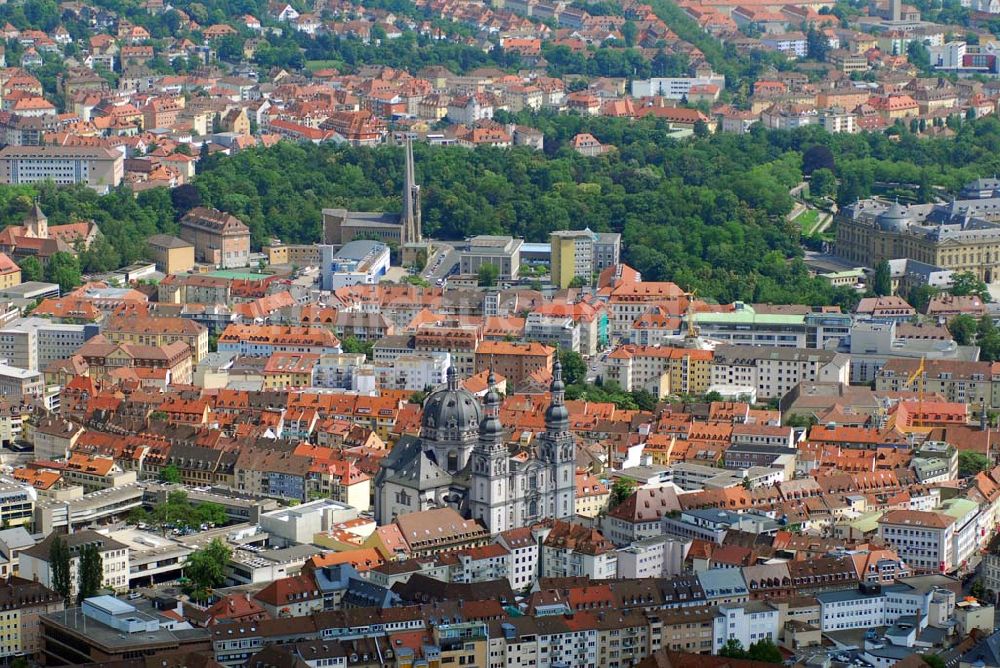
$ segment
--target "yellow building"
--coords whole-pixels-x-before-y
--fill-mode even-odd
[[[436,651],[426,654],[426,645],[415,647],[408,646],[402,639],[394,648],[396,655],[396,667],[401,668],[414,668],[418,666],[430,668],[439,668],[450,665],[485,666],[489,664],[488,655],[488,626],[482,622],[463,622],[465,623],[441,624],[434,626],[432,633],[432,645]]]
[[[159,270],[167,274],[181,273],[190,271],[194,266],[194,245],[170,235],[158,234],[152,236],[146,241],[151,257],[155,262]]]
[[[264,246],[263,250],[269,265],[294,265],[298,267],[317,266],[321,263],[321,255],[320,246],[314,244]]]
[[[15,609],[0,612],[0,655],[5,656],[11,656],[21,652],[21,636],[20,629],[21,625],[20,614],[20,610]]]
[[[708,391],[711,381],[711,364],[714,356],[712,351],[706,350],[657,346],[644,346],[628,344],[621,346],[608,356],[607,376],[627,391],[646,390],[660,397],[670,394],[682,394],[701,395]]]
[[[621,234],[615,233],[604,233],[594,232],[589,229],[569,231],[553,231],[550,236],[551,266],[551,283],[561,288],[569,287],[574,278],[579,278],[586,284],[590,284],[596,274],[609,267],[618,264],[620,260]]]
[[[319,353],[273,353],[263,368],[264,390],[300,387],[310,387],[312,383],[312,376],[314,368],[318,362],[320,357]]]
[[[0,253],[0,289],[6,289],[18,285],[22,282],[20,267],[4,253]]]
[[[592,248],[593,242],[593,232],[587,231],[555,231],[550,234],[551,256],[550,274],[552,284],[560,288],[565,288],[569,287],[574,278],[580,277],[584,282],[589,283],[593,272]]]
[[[164,346],[176,342],[182,342],[190,348],[192,353],[192,363],[197,365],[208,353],[208,331],[206,327],[187,318],[175,317],[156,317],[133,315],[117,316],[108,319],[103,334],[110,342],[137,344],[147,346]]]
[[[607,510],[610,498],[610,491],[609,486],[595,476],[585,473],[577,473],[576,478],[576,484],[575,511],[577,516],[592,518]]]

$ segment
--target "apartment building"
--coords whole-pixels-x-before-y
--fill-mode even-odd
[[[545,314],[533,310],[525,319],[524,335],[526,339],[558,347],[563,350],[570,350],[576,352],[581,352],[580,348],[581,328],[571,317]]]
[[[0,524],[9,527],[25,525],[30,525],[33,518],[34,507],[37,500],[36,491],[30,487],[14,483],[1,483],[0,488]]]
[[[735,604],[725,604],[718,606],[717,613],[713,621],[713,630],[712,653],[717,655],[730,640],[737,640],[744,649],[759,641],[768,640],[778,644],[780,614],[778,609],[762,601],[750,601],[745,603]]]
[[[686,327],[689,317],[693,317],[697,331],[703,337],[730,344],[775,347],[808,348],[825,348],[832,343],[838,343],[850,334],[853,320],[850,314],[841,313],[834,307],[814,311],[808,306],[787,306],[753,305],[735,301],[727,310],[697,312],[682,317],[682,322]]]
[[[541,541],[540,569],[542,577],[573,577],[582,576],[597,580],[615,578],[617,573],[617,554],[614,544],[603,536],[600,531],[578,524],[554,519],[549,525],[535,530],[535,534]]]
[[[52,588],[52,574],[50,556],[52,543],[58,538],[64,540],[70,552],[70,598],[75,597],[79,589],[80,565],[81,550],[87,545],[95,545],[101,555],[103,568],[102,587],[119,592],[127,591],[129,584],[129,550],[127,546],[93,530],[83,529],[64,535],[53,533],[36,545],[21,552],[20,559],[20,575],[26,579],[35,580],[47,587]]]
[[[672,394],[684,394],[699,395],[704,394],[712,383],[712,364],[714,355],[712,351],[687,348],[625,344],[617,348],[608,356],[606,370],[607,379],[617,382],[626,391],[646,390],[659,398]]]
[[[887,360],[875,376],[875,388],[877,392],[922,390],[926,394],[935,394],[943,397],[950,402],[964,403],[978,406],[983,403],[992,408],[1000,408],[1000,374],[994,375],[992,363],[951,360],[925,360],[920,372],[921,360],[896,358]]]
[[[41,650],[39,616],[63,610],[65,602],[60,595],[40,583],[19,577],[10,576],[0,588],[0,608],[4,611],[0,619],[0,657],[34,656]]]
[[[157,269],[167,274],[172,274],[190,271],[194,267],[195,259],[195,249],[194,245],[182,239],[166,234],[158,234],[147,238],[147,246],[152,260],[156,263]]]
[[[187,213],[180,221],[180,238],[194,246],[196,260],[224,268],[246,267],[249,263],[250,243],[250,232],[248,227],[233,215],[214,209],[203,207],[196,207]]]
[[[520,387],[535,373],[541,371],[548,373],[552,372],[555,348],[536,342],[481,341],[476,351],[474,373],[480,373],[490,369],[504,378],[515,387]]]
[[[780,399],[800,382],[828,382],[848,384],[850,371],[850,361],[848,356],[834,351],[798,348],[774,348],[743,345],[722,345],[715,349],[711,367],[711,385],[737,385],[755,387],[758,399]]]
[[[907,510],[892,510],[883,515],[878,522],[878,534],[885,544],[895,550],[901,560],[910,565],[915,573],[946,573],[956,569],[954,541],[955,518],[944,513]]]
[[[28,184],[44,181],[52,181],[58,185],[84,184],[102,193],[118,186],[124,177],[124,156],[121,151],[99,147],[46,145],[32,146],[7,146],[0,150],[0,182],[11,185]]]
[[[451,355],[446,352],[416,352],[397,356],[390,365],[375,367],[376,379],[380,388],[416,391],[422,391],[429,387],[433,388],[447,382],[447,371],[451,364]]]
[[[208,328],[187,318],[177,317],[155,317],[136,315],[110,317],[105,323],[102,332],[109,341],[117,343],[125,343],[152,346],[162,346],[179,341],[189,346],[191,350],[193,363],[197,364],[208,355]]]
[[[685,571],[685,559],[692,544],[691,539],[683,539],[671,536],[654,536],[636,541],[627,546],[617,549],[617,578],[654,578],[667,577],[680,574]]]
[[[816,597],[820,605],[820,625],[823,632],[891,626],[905,617],[916,619],[921,629],[938,619],[950,617],[955,607],[955,592],[948,588],[951,583],[948,578],[931,578],[905,579],[890,585],[862,584],[856,588],[817,593]]]
[[[34,371],[42,371],[52,362],[69,358],[88,340],[99,332],[99,326],[91,324],[69,324],[53,322],[45,318],[26,318],[0,330],[0,355],[12,366]]]
[[[469,325],[456,320],[445,320],[430,323],[419,325],[413,339],[413,349],[422,352],[446,352],[450,354],[451,363],[460,377],[467,377],[476,374],[477,350],[483,339],[482,327],[477,325]],[[497,369],[497,373],[503,374]]]
[[[323,327],[268,325],[247,325],[234,323],[227,326],[218,339],[218,351],[223,352],[234,352],[247,357],[268,357],[277,352],[328,354],[341,353],[340,341],[330,330]]]
[[[18,402],[35,398],[40,398],[44,395],[45,385],[43,376],[38,372],[0,364],[0,397]]]
[[[532,586],[537,580],[540,562],[540,548],[530,528],[522,527],[502,532],[497,536],[496,541],[508,550],[510,563],[507,576],[512,588],[516,590],[523,590]]]
[[[552,283],[560,288],[568,288],[574,279],[579,279],[586,285],[592,284],[593,276],[608,267],[618,264],[620,260],[620,233],[596,233],[588,229],[574,231],[555,231],[550,234]]]
[[[608,304],[611,312],[610,319],[610,333],[613,340],[630,340],[634,324],[654,308],[659,308],[671,315],[680,315],[688,306],[688,297],[675,283],[667,282],[623,281],[613,288],[608,298]]]

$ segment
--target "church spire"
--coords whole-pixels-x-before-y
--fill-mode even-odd
[[[479,427],[480,442],[491,445],[502,445],[503,428],[499,419],[500,407],[500,398],[496,388],[496,379],[491,366],[488,377],[488,389],[483,401],[483,418]]]
[[[569,425],[569,414],[565,404],[565,386],[562,380],[562,368],[561,363],[557,357],[554,363],[552,373],[552,381],[550,386],[551,400],[545,415],[546,431],[557,433],[568,431]]]

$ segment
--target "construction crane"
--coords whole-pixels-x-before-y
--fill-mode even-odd
[[[687,323],[687,338],[692,339],[697,336],[697,332],[694,320],[693,300],[697,293],[697,288],[693,289],[682,294],[688,299],[686,311]]]
[[[920,363],[913,373],[906,379],[906,386],[911,386],[918,392],[918,410],[916,418],[914,422],[914,426],[919,426],[919,422],[922,417],[922,406],[926,382],[925,357],[921,356]],[[921,381],[919,387],[917,385],[917,379]]]

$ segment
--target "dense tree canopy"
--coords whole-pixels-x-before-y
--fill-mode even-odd
[[[801,255],[799,226],[785,220],[793,205],[789,190],[803,180],[803,154],[821,175],[832,169],[827,156],[836,155],[837,199],[842,203],[878,193],[916,199],[927,187],[953,194],[972,178],[1000,172],[1000,119],[986,118],[963,124],[953,138],[920,139],[904,131],[895,142],[881,134],[829,135],[814,127],[788,132],[757,129],[746,135],[717,134],[695,140],[677,140],[665,123],[649,118],[637,121],[545,114],[501,114],[501,120],[534,125],[546,135],[545,150],[416,146],[416,168],[422,186],[424,233],[443,239],[459,239],[478,234],[511,234],[532,241],[546,241],[551,230],[579,228],[623,233],[625,260],[650,280],[671,280],[709,300],[852,305],[857,295],[810,277]],[[18,187],[0,191],[0,224],[18,224],[36,192],[51,225],[93,218],[107,238],[80,256],[84,271],[98,271],[142,258],[147,237],[158,232],[177,234],[179,217],[197,202],[231,212],[249,224],[255,247],[276,236],[286,242],[310,243],[319,239],[322,208],[339,206],[360,210],[399,210],[403,168],[402,151],[396,147],[362,148],[282,142],[275,147],[206,158],[192,187],[148,190],[135,197],[125,187],[102,197],[84,187]],[[619,149],[595,158],[580,156],[566,146],[581,131]],[[61,282],[72,284],[76,277],[63,265]]]

